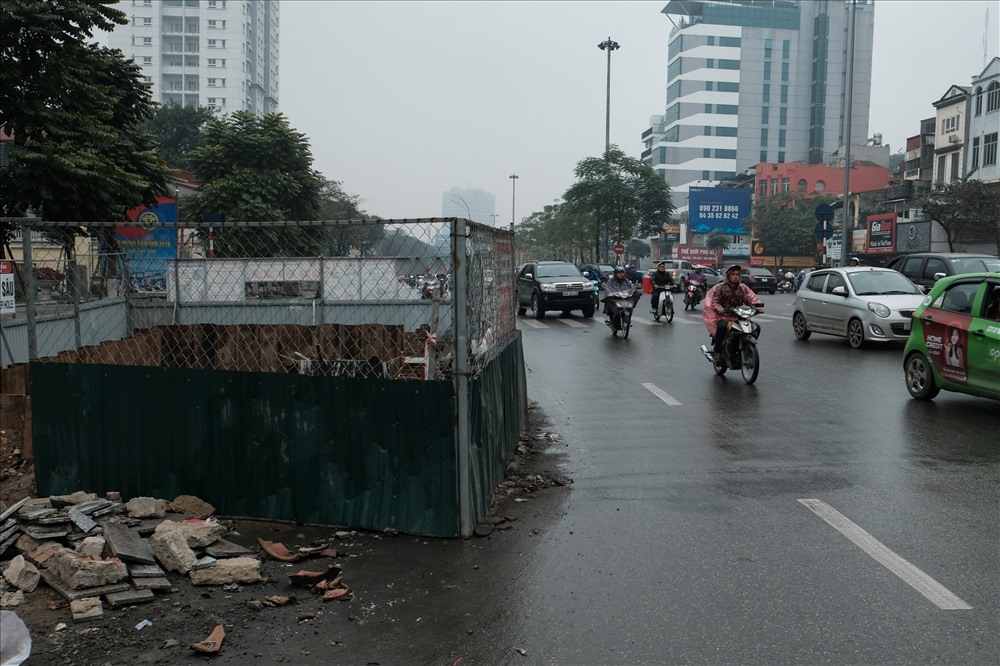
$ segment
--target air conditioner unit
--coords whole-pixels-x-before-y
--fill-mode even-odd
[[[952,144],[956,144],[960,142],[960,138],[956,134],[952,134],[948,136],[948,142]]]

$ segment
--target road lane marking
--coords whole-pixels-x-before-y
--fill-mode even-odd
[[[935,580],[895,553],[856,524],[822,501],[815,499],[799,499],[798,501],[808,508],[873,558],[940,608],[944,610],[969,610],[973,607],[955,595]]]
[[[571,327],[584,328],[589,327],[585,324],[571,319],[557,319],[557,321]]]
[[[533,328],[550,328],[546,324],[530,319],[521,319],[520,322]]]
[[[788,316],[769,314],[764,315],[759,315],[755,318],[766,320],[770,320],[774,319],[790,321],[792,320],[792,317]]]
[[[642,383],[642,386],[648,390],[668,405],[675,406],[679,406],[682,404],[671,396],[659,388],[655,384],[649,383]]]

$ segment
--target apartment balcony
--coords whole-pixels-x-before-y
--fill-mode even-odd
[[[919,179],[920,170],[918,167],[913,169],[907,169],[904,173],[904,178],[907,180],[915,180]]]
[[[647,149],[642,152],[640,158],[641,160],[645,160],[650,157],[652,153],[652,149]]]

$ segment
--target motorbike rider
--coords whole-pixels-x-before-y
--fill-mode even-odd
[[[758,312],[763,312],[764,305],[756,294],[745,284],[741,283],[741,265],[730,265],[726,271],[726,279],[713,287],[707,293],[703,310],[703,320],[708,331],[713,337],[714,346],[713,351],[716,355],[722,352],[722,345],[728,331],[729,321],[721,315],[725,309],[745,305],[749,305],[757,308]]]
[[[690,283],[696,284],[702,294],[704,294],[707,278],[703,271],[703,267],[699,265],[695,267],[693,271],[689,273],[686,279]]]
[[[666,263],[661,261],[657,266],[657,270],[652,273],[652,283],[653,289],[651,299],[652,312],[656,312],[659,300],[662,296],[664,290],[676,286],[672,276],[666,269]]]
[[[626,276],[624,266],[615,266],[613,274],[608,280],[605,285],[605,294],[609,295],[618,292],[626,292],[630,294],[636,289],[634,285]],[[603,314],[610,314],[609,305],[606,301]]]

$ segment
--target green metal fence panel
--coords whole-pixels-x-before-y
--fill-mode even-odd
[[[518,441],[523,405],[518,397],[524,380],[523,356],[519,338],[515,338],[469,382],[471,477],[474,521],[478,522],[488,514],[492,491],[505,477],[507,463],[513,458]]]
[[[402,381],[169,368],[32,362],[31,366],[32,400],[37,487],[40,494],[117,490],[127,497],[144,495],[170,499],[180,494],[194,494],[212,503],[223,514],[377,529],[393,528],[408,533],[447,537],[458,535],[454,385],[448,381]]]

